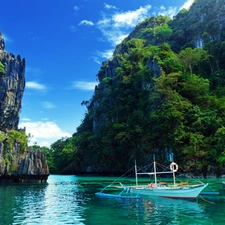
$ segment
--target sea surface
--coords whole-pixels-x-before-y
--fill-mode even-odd
[[[210,187],[215,191],[219,192],[219,195],[198,197],[197,201],[179,200],[156,197],[136,199],[123,199],[103,197],[96,196],[95,193],[99,191],[106,185],[110,184],[115,178],[109,177],[83,176],[74,176],[50,175],[46,184],[6,184],[0,183],[0,225],[17,225],[25,224],[34,225],[38,224],[49,225],[72,224],[87,225],[146,225],[150,224],[165,225],[174,224],[185,225],[194,224],[198,225],[202,224],[207,225],[215,224],[216,225],[225,225],[225,190],[221,184],[224,179],[208,179],[203,181],[209,183]]]

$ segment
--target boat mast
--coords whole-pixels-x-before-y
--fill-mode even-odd
[[[156,167],[155,154],[153,154],[153,158],[154,168],[154,174],[155,184],[155,188],[157,186],[157,182],[156,171]]]
[[[170,153],[169,158],[170,156],[170,162],[171,160],[173,164],[174,160],[174,156],[173,153]],[[175,173],[176,172],[172,171],[173,173],[174,187],[176,184],[176,178]]]
[[[135,163],[135,174],[136,182],[136,186],[138,186],[138,182],[137,173],[137,169],[136,160],[134,161]]]
[[[174,186],[176,186],[176,176],[174,171],[173,174]]]

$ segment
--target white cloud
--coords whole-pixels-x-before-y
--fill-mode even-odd
[[[151,15],[164,15],[169,17],[172,18],[177,14],[179,9],[175,6],[171,6],[166,8],[163,4],[153,12],[150,15],[151,5],[145,5],[147,6],[142,6],[138,9],[132,11],[118,12],[118,10],[112,12],[107,11],[107,13],[102,13],[102,18],[97,22],[97,26],[102,33],[102,34],[106,41],[110,42],[114,48],[117,44],[121,43],[122,40],[127,37],[134,27],[139,23],[143,21]],[[195,0],[187,0],[183,6],[180,8],[189,8],[190,6],[194,1]],[[105,3],[104,6],[106,9],[110,9],[115,7]]]
[[[125,26],[124,28],[120,27],[115,27],[113,20],[111,18],[107,18],[106,15],[103,15],[103,18],[99,21],[98,22],[98,27],[102,33],[102,34],[107,41],[111,43],[114,48],[115,46],[115,45],[119,44],[122,40],[128,36],[129,32],[130,31],[124,31],[128,29]]]
[[[91,57],[94,61],[95,62],[98,64],[102,64],[102,59],[107,60],[111,59],[113,55],[114,49],[109,49],[111,50],[107,50],[103,52],[98,51],[94,54],[96,54],[96,56]]]
[[[53,103],[49,102],[43,102],[41,103],[44,108],[49,109],[55,108],[55,105]]]
[[[39,146],[45,146],[49,147],[51,144],[60,139],[63,137],[71,137],[71,134],[68,133],[61,130],[59,126],[54,122],[46,121],[48,122],[39,121],[35,122],[33,121],[27,121],[22,119],[22,121],[19,125],[20,128],[26,128],[26,133],[27,135],[30,134],[32,138],[31,139],[29,145],[33,145],[36,141]]]
[[[184,8],[188,10],[189,10],[190,6],[194,3],[195,0],[188,0],[181,6],[180,10]]]
[[[165,6],[161,5],[163,6],[160,6],[160,10],[165,10],[166,9]]]
[[[114,23],[114,27],[125,27],[123,26],[130,27],[135,27],[138,23],[142,21],[147,17],[150,15],[148,13],[151,8],[151,6],[149,5],[144,6],[146,7],[140,7],[138,10],[125,12],[123,13],[118,13],[114,15],[113,15],[112,19]]]
[[[99,58],[95,56],[94,56],[92,57],[91,57],[94,61],[95,62],[98,64],[101,64],[101,62]]]
[[[42,84],[32,81],[28,82],[26,82],[26,88],[38,90],[46,90],[46,87]]]
[[[122,42],[124,38],[125,39],[128,36],[130,32],[129,31],[125,32],[125,29],[127,28],[121,29],[114,29],[110,30],[109,28],[103,28],[101,31],[103,35],[107,40],[109,42],[114,46]]]
[[[129,11],[120,13],[116,12],[111,14],[107,13],[103,13],[102,16],[101,20],[98,21],[97,25],[100,30],[107,41],[111,43],[114,46],[120,43],[123,39],[127,37],[127,36],[131,31],[131,29],[135,27],[139,22],[141,22],[148,17],[149,17],[149,12],[151,8],[150,4],[145,6],[146,7],[141,7],[138,9],[133,11]]]
[[[107,9],[117,9],[117,7],[115,7],[115,6],[104,3],[104,7]]]
[[[101,57],[105,59],[110,59],[113,55],[114,49],[109,49],[111,50],[107,50],[103,52],[98,51],[97,54]]]
[[[43,141],[43,140],[42,141],[39,141],[39,143],[37,141],[33,141],[33,143],[30,144],[32,146],[34,144],[38,143],[39,146],[41,146],[41,147],[48,147],[49,148],[51,144],[53,144],[55,141],[54,141],[53,142],[51,141],[51,142],[48,142],[48,141]],[[56,140],[57,141],[57,140]]]
[[[172,18],[176,15],[178,11],[177,12],[177,7],[173,7],[171,6],[167,8],[166,8],[163,6],[161,6],[159,12],[158,10],[158,15],[162,15],[167,16],[171,18]],[[156,14],[155,12],[154,14]]]
[[[92,26],[95,24],[91,21],[86,20],[82,20],[78,25]]]
[[[79,10],[79,7],[78,6],[74,6],[74,10],[77,11]]]
[[[22,118],[23,121],[32,121],[28,118]]]
[[[99,82],[88,82],[78,81],[73,83],[73,88],[83,90],[87,90],[87,91],[91,90],[93,91],[95,87],[98,83]]]
[[[173,18],[180,10],[184,8],[188,10],[189,10],[190,6],[193,4],[194,0],[187,0],[180,8],[179,10],[177,7],[173,6],[171,6],[167,8],[166,7],[162,5],[160,8],[160,9],[157,13],[155,12],[152,14],[157,15],[162,15],[167,16],[171,18]]]

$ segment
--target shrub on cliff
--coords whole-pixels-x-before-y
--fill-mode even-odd
[[[0,62],[0,74],[4,74],[5,72],[5,68],[1,61]]]

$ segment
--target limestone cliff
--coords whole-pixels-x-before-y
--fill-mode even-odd
[[[25,59],[21,59],[19,55],[15,58],[13,54],[10,54],[4,51],[4,40],[0,33],[0,60],[4,67],[4,72],[1,72],[0,77],[0,113],[1,111],[0,118],[0,130],[6,132],[9,130],[18,128],[19,118],[19,114],[21,107],[21,103],[24,90],[25,86],[25,75],[24,77],[25,69]]]
[[[25,59],[21,59],[19,54],[16,58],[13,54],[5,52],[5,42],[0,31],[0,180],[17,180],[21,181],[28,180],[35,180],[42,181],[46,180],[49,174],[49,170],[47,165],[45,153],[40,151],[31,152],[27,149],[27,145],[23,146],[26,141],[22,143],[15,135],[21,133],[26,140],[25,130],[18,130],[19,117],[24,89],[25,89]],[[11,130],[15,130],[14,135],[14,139],[9,135]]]
[[[156,153],[162,162],[168,160],[169,152],[174,152],[178,161],[185,166],[198,170],[202,167],[202,172],[205,176],[207,169],[216,165],[217,176],[219,176],[224,159],[219,160],[225,147],[221,142],[224,136],[222,132],[218,139],[215,134],[224,128],[224,123],[222,111],[223,107],[217,104],[211,105],[211,99],[215,102],[223,102],[225,82],[225,0],[195,0],[189,11],[183,9],[172,19],[162,15],[148,18],[137,25],[135,29],[117,46],[111,59],[103,63],[97,75],[99,83],[95,88],[94,96],[88,101],[83,101],[82,104],[86,105],[88,111],[73,137],[71,143],[76,140],[74,156],[76,164],[74,167],[77,172],[92,173],[121,173],[128,170],[133,164],[133,160],[137,159],[140,165],[148,164],[152,153]],[[186,62],[192,58],[194,65],[194,70],[187,68]],[[192,143],[193,137],[197,134],[201,134],[201,138],[194,138],[199,142]],[[212,120],[205,125],[204,119],[200,119],[204,113],[208,121]],[[201,60],[195,60],[194,51],[196,51]],[[202,81],[205,88],[203,92],[199,92]],[[214,116],[210,118],[208,112],[213,112]],[[208,157],[209,154],[213,155],[214,159]],[[222,122],[217,123],[219,117]]]

